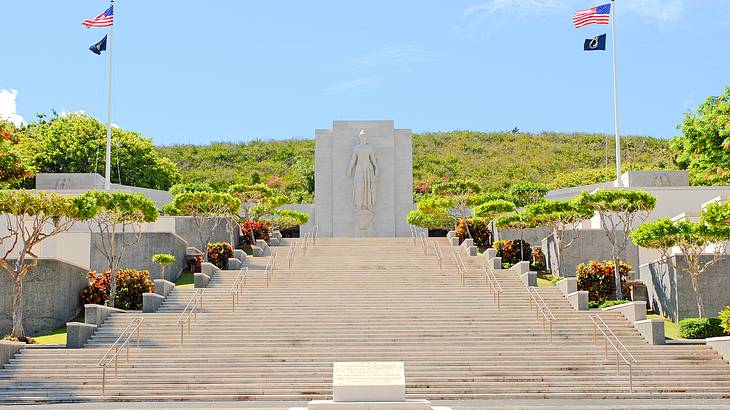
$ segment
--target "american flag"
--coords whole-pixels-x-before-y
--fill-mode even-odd
[[[92,19],[85,19],[82,23],[86,28],[95,27],[108,27],[113,25],[113,5],[109,7],[109,8]]]
[[[594,24],[609,24],[611,9],[611,3],[584,10],[577,11],[574,16],[573,21],[574,28],[580,28],[587,25]]]

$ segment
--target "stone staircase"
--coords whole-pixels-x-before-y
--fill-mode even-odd
[[[268,289],[263,271],[268,257],[250,258],[247,284],[233,313],[230,290],[238,271],[217,272],[204,292],[203,307],[181,347],[177,320],[195,289],[174,289],[158,312],[144,315],[140,349],[132,348],[128,364],[122,354],[116,378],[112,369],[107,376],[107,400],[292,400],[330,399],[333,361],[405,361],[408,398],[443,399],[529,398],[730,398],[730,366],[705,345],[652,346],[617,312],[600,315],[639,361],[633,373],[634,393],[629,395],[628,370],[623,366],[617,371],[615,355],[604,361],[604,343],[593,344],[593,325],[587,313],[574,311],[556,287],[538,288],[556,318],[552,345],[528,302],[528,291],[511,270],[494,271],[503,289],[500,309],[493,303],[482,269],[483,258],[462,256],[468,269],[463,286],[451,253],[462,249],[447,247],[445,239],[439,239],[444,253],[442,270],[430,248],[427,256],[408,239],[321,239],[305,253],[298,247],[292,269],[288,270],[286,247],[272,249],[277,262]],[[25,349],[0,371],[0,403],[101,400],[101,371],[95,365],[135,314],[111,314],[83,349]]]

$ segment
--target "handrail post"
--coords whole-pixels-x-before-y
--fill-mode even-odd
[[[553,342],[553,322],[551,321],[549,322],[550,336],[550,344],[554,343]]]
[[[102,367],[102,397],[105,398],[105,391],[106,373],[106,367]]]
[[[180,346],[183,347],[184,345],[184,323],[180,323]]]
[[[140,323],[137,327],[137,331],[136,335],[137,339],[137,349],[141,348],[140,347],[140,343],[141,325],[141,321]]]
[[[630,394],[632,394],[634,393],[633,384],[633,365],[629,365],[629,378],[630,390]]]

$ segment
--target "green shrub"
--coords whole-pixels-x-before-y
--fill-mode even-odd
[[[628,300],[603,300],[605,301],[599,303],[598,306],[600,308],[606,308],[619,305],[620,305],[631,302]]]
[[[502,263],[501,266],[502,269],[510,269],[513,265],[514,264],[506,263]]]
[[[212,243],[208,244],[208,261],[220,269],[225,270],[228,266],[228,259],[233,257],[233,250],[231,244],[223,242],[218,243]]]
[[[117,282],[117,288],[114,307],[127,310],[142,310],[142,297],[143,293],[154,292],[154,284],[150,279],[148,270],[123,269],[116,272]],[[96,272],[88,272],[89,285],[82,290],[80,296],[84,303],[93,304],[105,304],[109,298],[111,287],[111,275],[108,270],[101,275],[97,275]]]
[[[679,322],[680,328],[680,334],[683,338],[690,339],[702,339],[714,337],[719,337],[724,335],[724,333],[721,320],[717,318],[687,318],[689,319],[684,319]]]
[[[721,321],[721,325],[725,332],[726,333],[730,334],[730,306],[726,306],[722,311],[718,313],[718,317]]]
[[[602,262],[592,261],[587,264],[581,264],[576,267],[576,273],[577,285],[579,290],[589,292],[589,300],[594,301],[602,301],[613,298],[615,294],[615,285],[614,264],[611,260]],[[626,282],[631,266],[625,263],[621,262],[620,267],[620,271],[622,287],[622,294],[629,294],[630,290]]]

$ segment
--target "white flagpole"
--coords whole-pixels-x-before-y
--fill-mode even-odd
[[[111,189],[111,154],[112,120],[112,52],[113,48],[112,44],[113,40],[113,33],[114,23],[110,27],[108,38],[109,54],[109,69],[108,92],[108,114],[107,129],[106,152],[105,175],[105,184],[104,189],[108,191]],[[111,0],[111,6],[114,6],[114,0]],[[114,15],[115,11],[113,11]]]
[[[620,186],[621,176],[621,154],[620,131],[620,121],[618,103],[618,93],[617,70],[616,41],[616,17],[615,0],[611,0],[612,39],[613,55],[613,70],[614,92],[614,106],[615,128],[615,139],[616,161],[616,182],[617,186]]]

